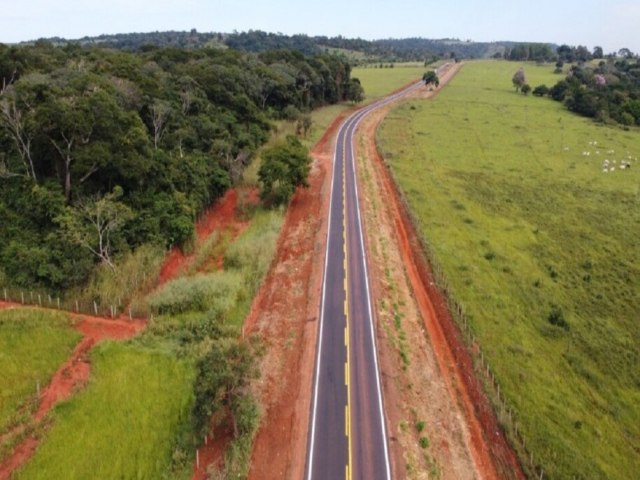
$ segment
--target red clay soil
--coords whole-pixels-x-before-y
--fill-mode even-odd
[[[247,223],[239,221],[236,214],[240,195],[247,206],[259,204],[258,191],[255,187],[248,190],[229,189],[224,196],[207,209],[196,225],[196,242],[200,244],[215,231],[221,231],[231,227],[232,239],[236,237],[247,227]],[[173,247],[168,254],[160,272],[158,286],[176,277],[188,267],[195,257],[193,254],[185,255],[179,247]]]
[[[53,406],[71,397],[73,393],[85,386],[89,379],[90,373],[90,363],[88,357],[89,350],[96,344],[104,339],[121,340],[131,338],[143,330],[146,322],[139,320],[128,321],[123,318],[112,320],[75,314],[71,316],[75,321],[75,328],[83,335],[83,339],[79,342],[66,362],[55,372],[50,383],[40,392],[39,405],[31,420],[36,424],[42,423]],[[39,443],[39,439],[29,436],[16,446],[10,456],[0,464],[0,480],[7,480],[14,471],[26,462],[33,454]],[[24,308],[20,305],[0,301],[0,309]],[[22,428],[18,427],[14,432],[9,432],[6,437],[21,433]]]
[[[376,161],[378,174],[382,179],[386,192],[385,201],[395,214],[395,229],[405,267],[437,360],[451,395],[458,400],[464,411],[471,439],[472,453],[475,462],[483,478],[493,479],[514,478],[521,479],[525,478],[515,453],[510,447],[479,381],[476,377],[471,356],[454,321],[449,312],[446,301],[447,292],[439,291],[423,252],[415,229],[405,208],[389,172],[377,148],[374,135],[370,134],[366,138],[368,151]],[[375,132],[382,117],[372,126]]]
[[[72,314],[76,321],[75,328],[83,335],[83,339],[75,348],[70,357],[54,375],[50,384],[42,390],[39,407],[33,417],[34,423],[42,422],[52,407],[59,402],[67,399],[76,391],[86,385],[90,375],[90,365],[87,354],[95,344],[105,339],[124,340],[133,337],[145,328],[146,322],[142,320],[130,320],[124,315],[115,320]],[[196,226],[196,240],[199,245],[215,231],[229,231],[234,239],[248,226],[247,222],[239,221],[237,214],[238,207],[255,205],[259,203],[258,190],[253,188],[242,190],[230,189],[221,199],[209,208],[199,220]],[[32,456],[39,443],[37,438],[30,436],[15,447],[11,455],[0,464],[0,480],[10,479],[11,474]],[[194,255],[185,255],[175,246],[169,253],[161,270],[159,284],[163,284],[181,273],[194,260]],[[221,458],[230,437],[230,432],[218,431],[206,440],[207,445],[199,450],[200,464],[205,467]],[[0,309],[9,308],[23,308],[24,305],[0,301]],[[206,479],[205,468],[197,469],[194,464],[194,478]],[[8,433],[6,437],[21,433],[17,431]],[[216,259],[217,264],[221,263],[220,259]]]
[[[267,347],[261,370],[263,374],[255,392],[263,408],[261,423],[254,443],[249,476],[250,480],[275,479],[300,479],[304,476],[309,408],[311,403],[311,392],[322,277],[322,260],[326,239],[332,160],[332,148],[334,135],[346,114],[335,120],[312,151],[314,162],[309,179],[309,188],[297,191],[287,211],[283,228],[281,232],[275,261],[245,323],[246,332],[259,334]]]

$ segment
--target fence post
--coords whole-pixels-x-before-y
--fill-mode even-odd
[[[6,288],[2,289],[4,290],[4,299],[6,303],[7,300],[7,292]]]
[[[199,450],[196,450],[196,466],[199,471],[200,468],[200,463],[199,454]]]
[[[52,299],[50,294],[48,294],[49,305],[53,304],[52,303]]]
[[[129,319],[130,321],[132,320],[132,316],[131,307],[130,305],[128,310],[129,312]]]
[[[57,307],[60,311],[60,297],[57,297]]]
[[[95,300],[94,301],[93,303],[94,307],[94,312],[97,317],[98,313],[97,304]]]
[[[42,295],[38,294],[38,302],[41,307],[42,305],[41,296]]]
[[[25,292],[21,291],[21,303],[24,304],[25,302],[24,297],[24,293]]]
[[[77,298],[75,301],[76,313],[80,312],[79,311],[79,304]]]

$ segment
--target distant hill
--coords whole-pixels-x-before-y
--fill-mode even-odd
[[[529,44],[508,41],[490,42],[478,42],[451,38],[439,39],[415,38],[370,40],[320,36],[313,37],[301,34],[292,36],[255,30],[237,33],[201,33],[194,30],[181,32],[175,31],[105,35],[69,40],[57,37],[39,40],[58,45],[73,43],[84,45],[99,45],[112,48],[136,51],[156,47],[167,47],[196,49],[201,48],[230,48],[259,53],[267,50],[280,49],[290,49],[299,51],[304,54],[334,53],[343,54],[354,63],[409,61],[425,61],[434,57],[465,58],[487,58],[498,55],[503,55],[505,51],[511,51],[516,47]],[[548,43],[549,49],[554,52],[558,46]],[[30,45],[35,42],[23,42]]]

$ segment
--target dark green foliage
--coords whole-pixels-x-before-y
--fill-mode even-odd
[[[175,31],[105,35],[94,37],[86,37],[71,41],[56,37],[47,40],[53,44],[62,45],[70,52],[77,52],[80,46],[99,46],[150,53],[160,49],[171,48],[177,52],[187,49],[202,49],[226,46],[240,50],[258,53],[274,50],[295,50],[306,55],[316,55],[334,49],[350,50],[365,53],[368,63],[384,63],[406,61],[433,62],[445,57],[457,60],[461,58],[484,58],[495,55],[506,59],[544,61],[553,59],[556,46],[552,44],[507,42],[476,42],[451,38],[437,39],[415,38],[370,40],[345,38],[341,36],[336,37],[297,35],[292,36],[255,30],[231,34],[198,32],[194,30],[188,31]]]
[[[541,97],[549,94],[549,88],[545,85],[540,85],[536,87],[533,90],[532,94],[535,96]]]
[[[510,48],[507,48],[504,53],[504,58],[513,61],[536,61],[540,62],[547,61],[551,61],[555,56],[552,47],[552,45],[544,43],[524,43],[522,44],[517,44]]]
[[[255,428],[258,417],[257,408],[248,389],[249,382],[253,379],[258,378],[259,372],[256,359],[260,354],[261,350],[259,343],[253,338],[247,341],[225,337],[214,340],[197,362],[197,375],[194,383],[195,399],[193,414],[197,428],[201,435],[208,434],[211,426],[210,421],[214,413],[224,411],[228,412],[236,437],[250,432]]]
[[[311,165],[311,160],[307,148],[303,146],[295,136],[288,136],[285,141],[277,144],[265,150],[262,155],[262,162],[258,174],[259,179],[262,186],[261,197],[268,202],[277,205],[287,203],[298,186],[308,186],[307,179]]]
[[[568,76],[550,89],[548,93],[554,100],[564,102],[568,109],[576,113],[602,121],[612,120],[626,126],[633,125],[640,125],[640,62],[626,59],[616,61],[610,59],[606,62],[602,60],[596,68],[589,64],[572,66]]]
[[[42,41],[32,46],[12,47],[0,46],[0,220],[0,263],[9,283],[58,291],[83,284],[98,259],[108,262],[144,243],[189,247],[194,237],[194,218],[242,176],[257,149],[271,136],[271,120],[343,100],[358,101],[363,95],[358,81],[350,79],[350,67],[346,60],[322,53],[310,58],[293,51],[265,52],[259,56],[228,49],[140,48],[138,54],[70,44],[61,48]],[[93,256],[87,241],[83,251],[61,237],[60,225],[65,224],[69,235],[76,230],[84,208],[117,190],[121,213],[128,212],[110,234],[108,250]],[[166,35],[117,36],[120,47],[135,49],[136,42],[153,37],[162,45],[171,42]],[[192,32],[176,36],[177,46],[196,46],[198,40],[219,41],[219,37]],[[297,167],[292,169],[296,186],[299,182]]]
[[[521,87],[521,92],[526,96],[530,93],[532,89],[530,85],[526,83]]]
[[[422,78],[426,85],[434,84],[437,88],[439,85],[439,79],[436,72],[432,70],[430,70],[424,74]]]
[[[547,318],[548,322],[553,325],[561,328],[569,332],[569,326],[560,307],[555,304],[551,306],[551,310]]]

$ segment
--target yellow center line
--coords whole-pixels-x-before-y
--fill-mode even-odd
[[[350,408],[351,404],[350,391],[350,349],[349,326],[349,308],[348,304],[349,300],[348,277],[348,254],[346,230],[347,232],[346,211],[346,143],[343,142],[343,238],[344,260],[344,280],[345,300],[344,304],[345,316],[345,341],[346,351],[345,374],[345,382],[347,390],[347,404],[345,408],[345,426],[348,443],[348,462],[346,466],[346,480],[351,480],[352,476],[352,455],[351,432],[351,413]]]

